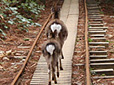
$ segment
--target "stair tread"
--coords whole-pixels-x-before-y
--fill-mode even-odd
[[[114,61],[114,57],[113,59],[92,59],[89,61]]]
[[[102,34],[91,34],[90,37],[104,37],[106,35]]]
[[[114,63],[90,63],[90,65],[114,65]]]
[[[96,38],[91,38],[92,40],[97,39],[107,39],[104,37],[100,37]]]
[[[89,51],[92,52],[108,52],[106,51]]]
[[[94,17],[99,16],[101,17],[105,15],[88,15],[91,16],[96,16]]]
[[[106,30],[100,30],[96,31],[98,30],[94,31],[96,30],[92,30],[88,32],[91,33],[106,33]]]
[[[107,55],[90,55],[90,57],[107,57]]]
[[[91,29],[92,28],[93,30],[93,28],[97,29],[104,28],[109,28],[107,27],[88,27]]]
[[[98,19],[94,18],[92,19],[92,18],[88,20],[92,20],[95,21],[93,20],[99,21],[103,21],[103,19]]]
[[[114,76],[96,76],[92,78],[97,79],[103,79],[106,78],[104,79],[109,78],[114,78]]]
[[[107,72],[112,71],[113,73],[114,70],[112,69],[99,69],[95,70],[91,70],[91,72]]]
[[[88,24],[91,25],[105,25],[103,24]]]
[[[109,44],[109,42],[89,42],[89,44]]]
[[[105,48],[105,46],[89,46],[89,48]]]

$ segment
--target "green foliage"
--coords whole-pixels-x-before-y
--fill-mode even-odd
[[[92,39],[90,38],[88,38],[88,42],[92,42]]]
[[[103,10],[102,12],[101,10],[100,14],[104,14]]]
[[[89,24],[88,27],[91,27]]]
[[[102,74],[101,76],[106,76],[106,74]]]
[[[25,38],[24,41],[29,41],[29,38]]]
[[[14,25],[18,26],[16,28],[20,29],[20,30],[28,32],[28,29],[26,29],[30,26],[36,26],[34,27],[38,26],[42,26],[38,23],[33,21],[33,19],[37,19],[39,16],[40,10],[44,10],[44,7],[46,6],[42,5],[38,5],[35,1],[31,0],[29,0],[23,1],[26,3],[21,3],[21,0],[1,0],[0,3],[1,4],[2,4],[0,8],[0,15],[3,16],[4,20],[4,22],[1,16],[0,19],[1,23],[0,21],[0,27],[2,27],[2,29],[0,29],[0,33],[5,36],[6,36],[5,31],[4,33],[4,29],[10,29],[11,27],[9,26]],[[23,9],[24,14],[23,14],[18,10]],[[28,14],[30,18],[26,18],[28,17],[23,15],[25,14]],[[14,4],[17,6],[13,6],[12,8],[12,4]]]

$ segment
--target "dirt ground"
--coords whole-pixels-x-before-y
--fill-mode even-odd
[[[79,3],[79,17],[77,31],[77,36],[75,48],[73,59],[72,60],[73,62],[72,73],[73,71],[72,76],[72,85],[85,85],[85,26],[84,28],[85,19],[84,4],[83,0],[80,0]]]
[[[13,30],[12,29],[7,32],[7,39],[3,40],[5,41],[0,41],[0,56],[3,56],[0,59],[0,85],[10,85],[12,81],[15,77],[22,66],[24,62],[30,48],[30,45],[31,47],[33,43],[35,39],[35,38],[39,32],[41,28],[42,27],[32,27],[32,26],[28,28],[29,30],[29,32],[24,32],[17,29]],[[23,74],[20,79],[19,85],[29,85],[30,81],[32,77],[38,61],[40,57],[41,53],[41,44],[46,40],[45,35],[42,35],[41,39],[40,40],[37,44],[37,48],[35,50],[36,52],[31,57],[28,63],[27,64],[27,65]],[[42,10],[40,15],[42,15],[37,19],[39,24],[43,25],[46,20],[48,17],[51,11],[51,8],[53,4],[57,3],[57,0],[47,0],[46,3],[46,5],[45,10]],[[59,3],[60,8],[63,2],[63,0],[61,0]]]

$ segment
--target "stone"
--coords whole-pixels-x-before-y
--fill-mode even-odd
[[[112,38],[114,36],[112,35],[108,35],[109,38]]]
[[[3,60],[9,60],[9,58],[5,57],[4,56]]]

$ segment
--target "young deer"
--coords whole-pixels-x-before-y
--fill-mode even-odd
[[[61,50],[61,46],[59,42],[57,40],[53,39],[49,39],[43,44],[42,48],[42,52],[44,57],[45,57],[48,67],[49,81],[49,85],[51,85],[51,72],[52,74],[52,81],[53,79],[56,84],[57,82],[57,80],[55,74],[55,69],[57,66],[57,77],[59,77],[59,68],[58,63],[60,60],[60,70],[62,67],[60,55],[62,54],[60,54]]]
[[[64,22],[59,19],[60,15],[60,9],[58,8],[53,8],[55,9],[52,8],[53,15],[53,19],[48,23],[45,29],[47,29],[45,31],[48,38],[55,38],[55,30],[57,32],[57,36],[60,40],[61,48],[63,46],[64,42],[66,39],[68,35],[67,27],[65,26]],[[62,51],[61,50],[62,58],[64,58]]]

